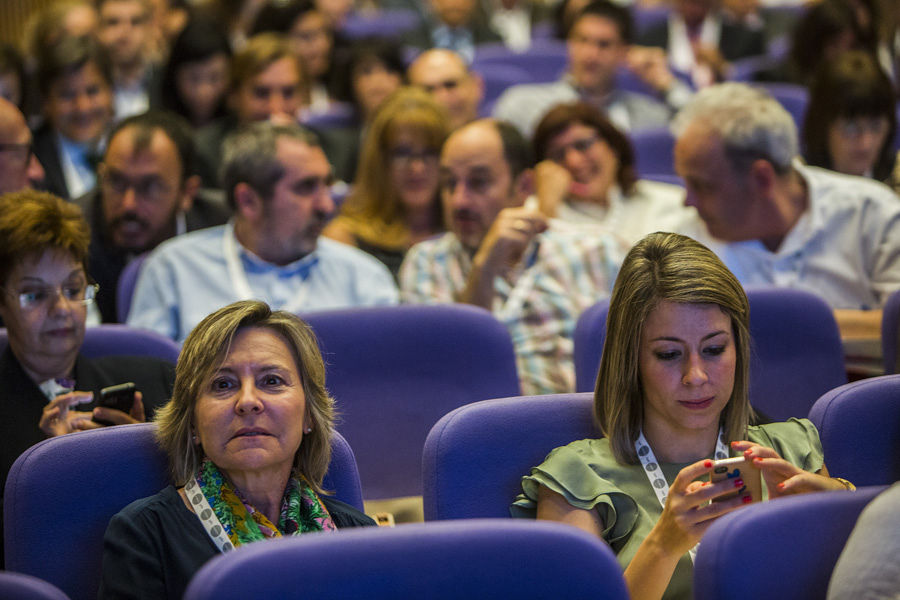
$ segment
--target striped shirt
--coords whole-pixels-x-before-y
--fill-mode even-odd
[[[573,359],[573,334],[577,318],[589,306],[609,296],[625,251],[622,243],[610,235],[600,231],[567,231],[551,229],[537,236],[525,255],[525,263],[506,278],[497,277],[494,284],[493,314],[508,328],[515,348],[522,393],[526,395],[572,392],[575,387]],[[410,303],[452,303],[463,292],[472,265],[471,258],[453,233],[447,233],[437,238],[419,243],[410,249],[400,271],[401,300]]]

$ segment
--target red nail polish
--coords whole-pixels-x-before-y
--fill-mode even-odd
[[[704,465],[705,468],[712,468],[713,464],[714,463],[710,460],[705,460]]]
[[[754,463],[759,464],[761,463],[763,459],[760,457],[756,457],[752,459]]]
[[[785,486],[784,482],[781,482],[777,484],[777,488],[780,490],[783,490]]]
[[[734,487],[740,488],[744,486],[744,483],[742,479],[738,479],[734,481]]]
[[[742,499],[743,504],[747,504],[752,502],[752,497],[750,496],[744,496]]]

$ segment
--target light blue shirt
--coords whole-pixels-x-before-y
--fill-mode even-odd
[[[363,306],[389,305],[398,303],[398,292],[391,273],[380,262],[358,249],[324,238],[318,238],[316,250],[298,261],[282,266],[267,263],[247,250],[234,238],[232,224],[200,230],[170,239],[153,251],[142,267],[127,321],[128,325],[156,331],[181,343],[200,320],[217,309],[244,298],[240,284],[229,271],[226,253],[226,237],[234,243],[240,267],[254,298],[267,302],[274,309],[283,309],[295,313]]]

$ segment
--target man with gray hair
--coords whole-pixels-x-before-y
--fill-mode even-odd
[[[714,249],[744,285],[770,285],[808,290],[821,296],[834,309],[843,337],[878,337],[882,307],[890,293],[900,288],[900,201],[890,189],[875,181],[802,165],[799,160],[796,126],[787,111],[765,91],[742,84],[725,83],[702,90],[676,117],[672,125],[676,136],[675,165],[687,188],[686,205],[695,207],[705,225],[698,227],[694,236]]]
[[[260,299],[274,307],[296,313],[354,306],[395,304],[399,298],[392,276],[379,261],[352,247],[319,236],[335,208],[330,192],[331,168],[314,134],[295,125],[276,125],[270,122],[257,122],[237,131],[225,140],[222,178],[233,217],[226,225],[186,234],[163,243],[148,257],[139,277],[127,324],[153,330],[181,342],[199,321],[216,309],[241,299]]]

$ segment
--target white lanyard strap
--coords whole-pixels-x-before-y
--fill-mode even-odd
[[[641,431],[635,443],[635,449],[647,477],[662,507],[665,508],[666,499],[669,490],[669,486],[652,449]],[[714,455],[715,459],[720,460],[728,457],[728,449],[723,439],[724,435],[720,427],[717,437],[716,447]],[[689,551],[692,561],[694,561],[699,544]]]
[[[228,537],[224,528],[218,519],[199,485],[197,484],[196,479],[192,478],[184,487],[185,493],[192,508],[195,514],[218,550],[223,553],[227,552],[235,548]]]

